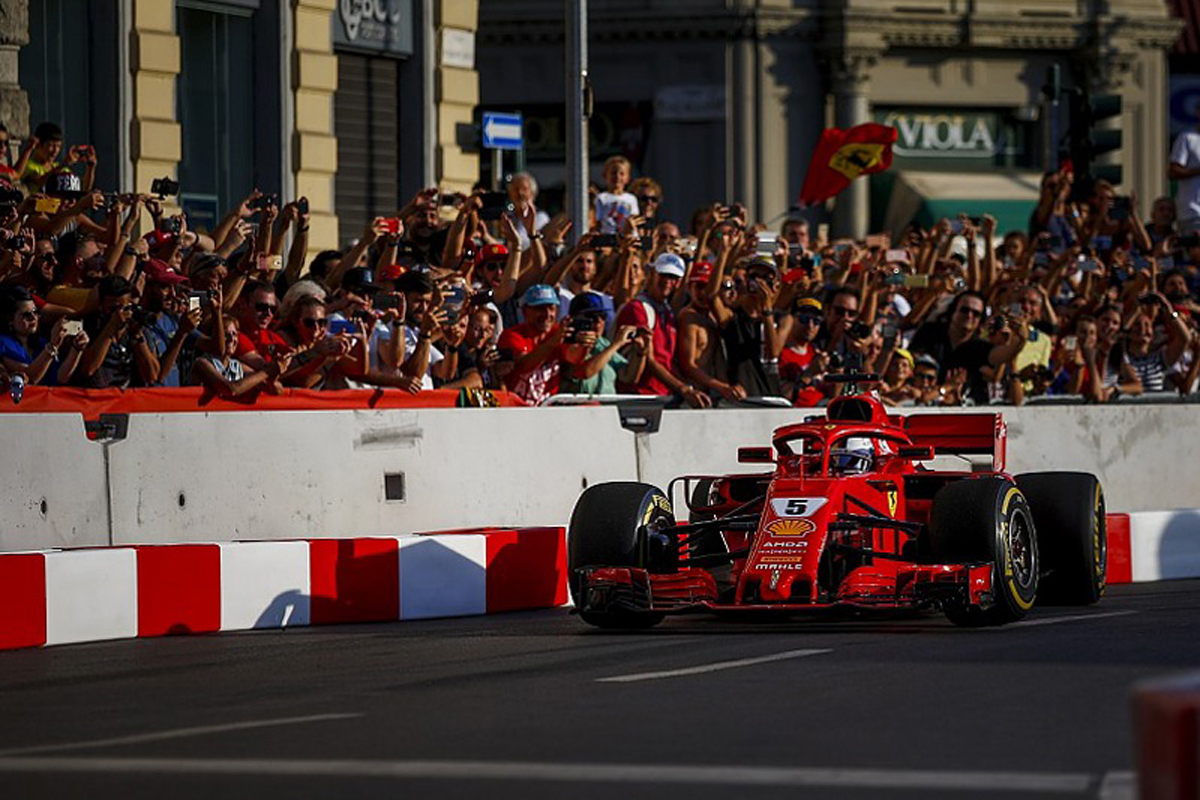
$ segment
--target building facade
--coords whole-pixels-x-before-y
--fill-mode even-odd
[[[460,146],[453,123],[470,119],[478,100],[476,74],[471,60],[477,9],[474,0],[112,0],[0,0],[0,119],[13,131],[13,154],[35,124],[46,119],[63,126],[67,145],[93,143],[99,156],[98,185],[111,190],[148,191],[152,179],[166,175],[181,180],[179,202],[197,227],[207,228],[254,188],[288,197],[308,196],[312,213],[310,243],[313,250],[338,247],[355,238],[372,216],[391,214],[420,187],[438,182],[449,190],[470,188],[478,172],[478,156]],[[466,42],[466,54],[454,53],[443,62],[439,41]]]
[[[1166,53],[1180,29],[1163,0],[634,0],[590,0],[590,73],[596,115],[591,124],[594,178],[605,155],[624,150],[640,173],[654,176],[666,188],[668,217],[685,224],[696,206],[715,200],[744,202],[758,220],[778,219],[796,201],[814,144],[825,126],[847,127],[872,120],[895,125],[899,132],[896,165],[889,173],[857,182],[828,209],[803,211],[814,221],[832,220],[835,231],[859,235],[922,200],[922,192],[961,202],[962,207],[1003,207],[1013,199],[1029,199],[1045,161],[1047,121],[1041,91],[1050,64],[1061,67],[1065,86],[1122,95],[1124,148],[1113,158],[1124,166],[1124,188],[1149,199],[1164,193],[1166,161]],[[561,0],[482,0],[478,52],[483,107],[526,112],[529,166],[551,193],[560,179],[563,7]]]
[[[100,157],[99,182],[104,188],[146,191],[155,177],[179,177],[183,187],[179,200],[197,227],[206,227],[252,189],[310,198],[313,250],[344,246],[373,216],[390,214],[422,185],[462,191],[490,173],[490,160],[478,150],[478,123],[481,110],[522,111],[526,149],[504,167],[526,166],[543,185],[543,205],[555,209],[564,177],[564,2],[554,0],[0,0],[0,118],[11,130],[14,150],[39,120],[59,122],[69,144],[94,143]],[[1168,132],[1167,53],[1180,32],[1166,0],[590,0],[591,149],[594,179],[604,158],[621,152],[666,188],[666,216],[686,225],[694,208],[712,200],[742,201],[759,220],[779,219],[793,206],[821,129],[877,120],[899,129],[896,164],[888,173],[857,182],[830,206],[803,211],[814,222],[831,221],[836,232],[858,234],[903,218],[938,213],[937,199],[993,209],[1030,195],[1045,161],[1049,125],[1041,91],[1048,67],[1059,65],[1066,85],[1121,95],[1124,186],[1147,200],[1165,193]]]

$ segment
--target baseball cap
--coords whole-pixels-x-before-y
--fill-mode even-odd
[[[528,289],[524,294],[520,302],[520,306],[535,306],[556,305],[560,304],[557,292],[553,287],[547,284],[535,284]]]
[[[774,259],[762,257],[756,257],[749,262],[746,266],[747,272],[754,270],[768,270],[775,275],[779,273],[778,267]]]
[[[936,370],[940,370],[939,364],[935,358],[927,354],[918,354],[915,359],[915,366],[925,366],[930,367]]]
[[[74,173],[66,170],[61,170],[50,175],[47,179],[45,185],[46,194],[57,197],[75,198],[82,195],[82,183],[80,177]]]
[[[204,271],[221,267],[226,263],[225,259],[214,254],[206,254],[197,258],[193,261],[189,270],[189,275],[194,277],[198,273]]]
[[[594,292],[587,291],[576,295],[570,302],[569,307],[569,313],[572,317],[600,313],[605,313],[603,301],[600,295]]]
[[[160,259],[150,259],[143,268],[147,281],[151,283],[174,285],[189,282],[186,277],[177,273],[170,269],[166,262]]]
[[[476,264],[479,265],[490,261],[503,260],[508,259],[509,251],[506,245],[497,243],[495,244],[488,244],[480,248],[476,256]]]
[[[793,309],[794,313],[811,313],[819,315],[823,310],[823,305],[817,298],[811,297],[803,297],[797,299],[794,303]]]
[[[896,355],[908,361],[910,364],[915,366],[915,361],[911,352],[903,348],[897,348],[893,351]],[[935,365],[929,365],[934,367]]]
[[[433,281],[427,272],[411,269],[402,274],[395,282],[396,290],[400,292],[419,294],[425,294],[432,293],[434,288]]]
[[[689,277],[689,282],[702,283],[708,283],[711,279],[714,269],[713,264],[706,261],[702,261],[694,264]]]
[[[653,263],[653,268],[656,273],[680,278],[684,277],[686,270],[686,264],[680,256],[672,253],[662,253],[657,257]]]

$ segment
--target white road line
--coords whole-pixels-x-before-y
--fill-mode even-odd
[[[297,717],[272,719],[185,728],[97,740],[43,745],[18,748],[0,751],[0,758],[23,755],[82,749],[91,749],[197,736],[260,728],[355,718],[364,716],[360,713],[332,713]]]
[[[1109,772],[1103,778],[1097,796],[1099,800],[1138,800],[1136,772]]]
[[[678,669],[608,677],[597,679],[597,682],[624,683],[694,675],[809,656],[831,652],[829,649],[803,649],[789,651],[758,657],[721,662]]]
[[[1054,617],[1034,619],[1019,622],[1009,627],[1025,627],[1049,625],[1080,621],[1087,621],[1104,618],[1125,616],[1140,613],[1135,610],[1124,611]]]
[[[1081,794],[1094,788],[1101,776],[1080,773],[992,772],[779,767],[721,766],[455,761],[276,760],[249,759],[109,758],[44,757],[40,758],[0,758],[0,773],[26,772],[119,773],[346,777],[594,783],[867,788],[890,790],[971,791]]]

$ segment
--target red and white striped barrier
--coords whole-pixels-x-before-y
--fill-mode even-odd
[[[562,605],[567,600],[565,531],[561,528],[479,529],[400,537],[165,545],[0,554],[0,649],[175,634],[472,615]]]
[[[1200,577],[1200,510],[1183,510],[1135,512],[1128,514],[1107,514],[1108,538],[1108,584],[1114,584]]]

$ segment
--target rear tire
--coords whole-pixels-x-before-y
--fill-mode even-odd
[[[1038,533],[1039,554],[1042,572],[1038,601],[1068,605],[1089,605],[1098,602],[1105,592],[1107,551],[1106,509],[1102,486],[1093,474],[1073,472],[1042,472],[1017,476],[1016,481],[1029,503]]]
[[[581,495],[572,514],[568,535],[568,571],[571,596],[577,607],[583,607],[577,570],[584,567],[646,567],[638,531],[640,527],[674,526],[674,515],[669,499],[655,486],[633,482],[613,482],[592,486]],[[663,614],[626,610],[607,612],[587,612],[581,610],[581,619],[597,627],[635,629],[651,627],[661,621]]]
[[[988,477],[957,481],[942,488],[934,498],[930,526],[930,540],[935,559],[940,563],[969,563],[988,562],[992,564],[993,603],[987,610],[958,603],[945,607],[946,616],[956,625],[977,626],[1003,625],[1021,619],[1033,605],[1038,592],[1038,560],[1037,537],[1030,508],[1019,488],[1004,478]]]

